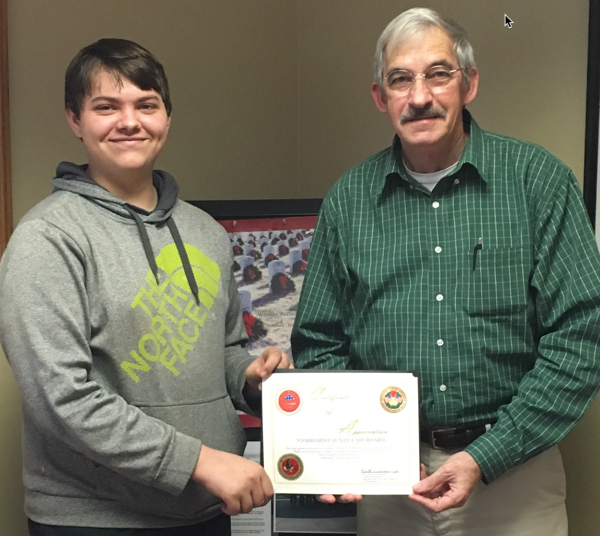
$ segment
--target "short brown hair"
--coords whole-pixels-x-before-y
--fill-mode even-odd
[[[81,49],[68,66],[65,76],[65,108],[70,110],[79,118],[83,100],[86,96],[91,94],[94,74],[103,69],[114,75],[118,83],[122,84],[123,77],[130,81],[142,90],[155,90],[161,97],[166,109],[167,115],[171,116],[172,106],[170,98],[168,81],[162,65],[153,54],[143,47],[132,41],[113,38],[103,38]]]

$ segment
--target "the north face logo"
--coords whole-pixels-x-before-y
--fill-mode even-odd
[[[137,348],[129,352],[134,361],[123,361],[120,366],[136,384],[141,380],[139,374],[151,371],[156,362],[177,377],[180,373],[180,369],[187,361],[186,355],[199,339],[201,330],[218,293],[221,267],[196,248],[187,244],[185,246],[199,290],[200,305],[197,305],[191,291],[175,244],[170,244],[161,250],[156,260],[159,271],[160,284],[156,283],[154,276],[149,269],[145,282],[131,305],[132,309],[141,308],[148,316],[149,331],[140,339]]]

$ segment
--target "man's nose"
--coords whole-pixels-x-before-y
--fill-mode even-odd
[[[413,84],[410,90],[409,97],[409,103],[415,107],[420,108],[425,106],[430,103],[433,99],[431,89],[426,82],[424,76],[416,76]]]

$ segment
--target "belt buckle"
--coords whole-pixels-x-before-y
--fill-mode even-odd
[[[429,442],[432,448],[436,450],[444,450],[444,448],[440,446],[437,445],[436,436],[437,432],[457,432],[459,428],[442,428],[438,429],[428,430],[429,436]]]
[[[432,448],[437,450],[441,450],[440,449],[436,444],[435,430],[429,430],[429,442]]]

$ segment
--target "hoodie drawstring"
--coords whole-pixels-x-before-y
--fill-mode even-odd
[[[191,291],[194,296],[197,305],[200,305],[199,292],[188,255],[179,232],[174,221],[169,217],[166,222],[182,262],[183,268]],[[156,263],[148,234],[143,221],[136,211],[124,203],[123,206],[131,215],[136,223],[140,236],[146,257],[157,284],[160,284],[158,267]]]
[[[200,306],[198,287],[193,272],[189,258],[178,229],[173,219],[170,216],[167,220],[167,225],[170,231],[179,254],[182,261],[183,268],[190,287],[191,291],[195,298],[197,305]]]

